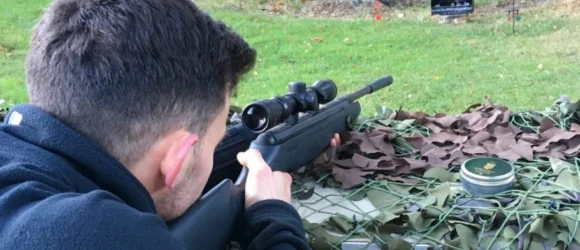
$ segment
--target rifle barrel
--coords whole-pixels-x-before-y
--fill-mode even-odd
[[[365,95],[370,94],[376,91],[386,87],[392,84],[393,80],[392,76],[388,75],[384,76],[369,84],[363,88],[353,93],[340,97],[338,101],[348,100],[352,102],[356,100]]]

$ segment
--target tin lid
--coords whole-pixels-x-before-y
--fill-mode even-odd
[[[507,161],[501,159],[489,157],[482,157],[466,160],[462,165],[461,172],[465,175],[477,181],[488,182],[502,182],[508,179],[514,175],[514,169],[512,165]]]

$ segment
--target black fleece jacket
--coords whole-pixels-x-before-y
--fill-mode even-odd
[[[173,237],[164,221],[158,216],[152,199],[142,184],[121,164],[89,140],[37,107],[27,104],[21,104],[14,107],[0,126],[0,249],[24,249],[160,249],[186,249],[183,243]],[[245,212],[246,228],[236,229],[244,231],[247,236],[243,244],[249,249],[309,249],[299,215],[289,204],[280,201],[268,200],[256,204]],[[217,224],[213,230],[221,230]]]

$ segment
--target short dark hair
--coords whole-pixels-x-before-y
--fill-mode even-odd
[[[185,128],[203,135],[220,110],[224,109],[226,94],[233,92],[240,78],[254,67],[256,52],[246,41],[223,23],[212,19],[209,15],[198,9],[191,0],[55,0],[46,10],[34,28],[26,64],[27,86],[30,103],[39,106],[72,128],[90,138],[126,165],[134,164],[159,137],[174,129]]]

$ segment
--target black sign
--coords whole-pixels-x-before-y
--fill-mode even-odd
[[[432,15],[460,15],[464,14],[473,13],[474,9],[474,0],[431,0],[431,11]]]

